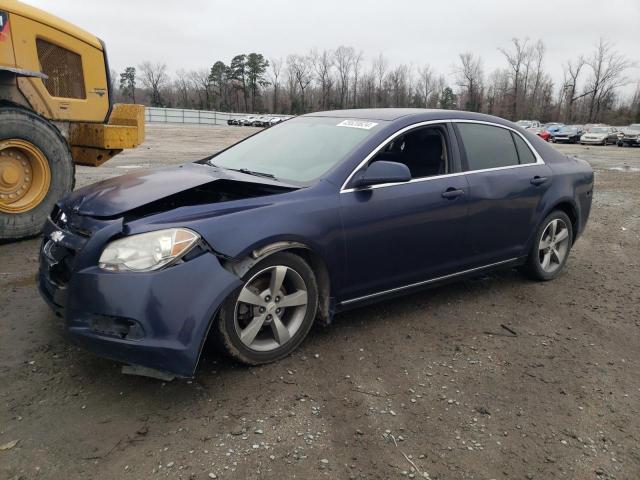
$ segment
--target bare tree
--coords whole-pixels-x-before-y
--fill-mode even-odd
[[[388,62],[381,52],[374,61],[373,68],[377,82],[377,97],[376,106],[381,106],[383,103],[383,86],[386,75],[388,68]]]
[[[512,41],[514,48],[513,52],[499,47],[499,51],[505,56],[511,70],[512,82],[512,102],[511,113],[514,120],[517,119],[519,112],[518,106],[521,93],[522,71],[527,61],[527,57],[529,56],[528,38],[521,40],[517,38],[513,38]]]
[[[353,65],[355,55],[355,51],[353,47],[339,46],[335,52],[335,61],[338,72],[340,83],[340,101],[339,103],[341,108],[345,107],[348,97],[349,81]]]
[[[407,102],[409,67],[406,65],[400,65],[389,72],[388,77],[391,89],[392,101],[391,107],[401,107],[406,106]]]
[[[566,118],[569,122],[572,122],[574,117],[574,104],[577,98],[576,94],[578,87],[578,80],[581,72],[586,63],[583,56],[579,56],[575,61],[567,61],[564,67],[565,75],[565,80],[562,89],[565,95],[567,107]]]
[[[353,73],[354,71],[353,80],[353,107],[357,108],[358,104],[357,93],[358,80],[360,72],[361,65],[364,57],[363,51],[358,52],[360,53],[354,54],[353,61]]]
[[[530,101],[528,103],[528,116],[532,119],[535,115],[535,108],[539,103],[539,95],[542,83],[545,75],[543,66],[545,51],[544,43],[539,39],[534,46],[532,52],[532,57],[534,66],[533,81],[533,88]]]
[[[279,89],[280,85],[279,80],[281,73],[283,62],[281,57],[277,59],[273,58],[270,61],[270,70],[271,82],[273,86],[274,91],[273,98],[273,111],[278,113],[278,97]]]
[[[144,86],[150,90],[151,90],[151,106],[162,106],[162,102],[160,90],[168,81],[167,66],[163,63],[152,63],[147,61],[142,63],[139,67],[141,74],[141,80]]]
[[[369,108],[373,106],[375,97],[376,85],[376,81],[375,72],[371,70],[363,75],[361,83],[361,89],[363,92],[363,103],[365,107]]]
[[[332,70],[334,66],[334,59],[333,52],[325,49],[320,54],[315,50],[313,50],[310,56],[317,82],[320,87],[320,108],[323,110],[327,109],[328,101],[331,89],[333,83]]]
[[[441,95],[446,86],[446,80],[444,75],[439,75],[435,80],[434,88],[433,93],[430,98],[427,104],[427,108],[439,108],[440,103]]]
[[[614,45],[601,37],[591,57],[585,62],[591,70],[591,76],[587,83],[586,89],[589,94],[588,101],[588,121],[592,122],[598,119],[602,105],[617,87],[623,86],[628,82],[624,75],[625,71],[635,64],[614,50]]]
[[[460,65],[454,68],[457,84],[464,89],[462,97],[464,104],[464,110],[479,111],[481,107],[482,99],[481,100],[483,80],[482,61],[480,57],[476,57],[470,52],[459,54]]]
[[[435,87],[434,74],[432,69],[429,64],[425,64],[424,66],[419,69],[419,74],[420,78],[419,83],[421,96],[422,96],[425,108],[428,108],[429,98],[434,91]]]
[[[205,69],[201,69],[199,70],[189,72],[189,78],[194,88],[198,94],[200,108],[203,109],[210,110],[212,102],[212,94],[211,90],[212,84],[212,79],[209,71]]]
[[[180,69],[176,71],[176,76],[174,84],[178,95],[179,102],[182,108],[189,108],[189,94],[191,89],[191,85],[188,73],[184,69]]]
[[[293,77],[297,85],[300,89],[300,113],[305,113],[305,91],[311,82],[312,78],[312,69],[309,57],[295,54],[287,56],[287,67],[290,73]]]
[[[640,81],[636,84],[636,89],[633,98],[631,102],[630,110],[632,121],[635,123],[640,123]]]

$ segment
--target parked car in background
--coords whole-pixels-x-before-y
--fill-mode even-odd
[[[596,124],[585,124],[583,127],[584,134],[590,132],[593,128],[600,127],[609,126],[607,125],[599,123],[598,123]]]
[[[569,125],[567,126],[563,126],[554,134],[551,141],[555,143],[578,143],[583,133],[583,127],[578,125]]]
[[[609,126],[594,126],[581,136],[580,141],[581,145],[590,144],[597,144],[605,146],[608,144],[613,144],[617,143],[618,137],[618,132],[616,128]]]
[[[627,127],[623,128],[621,132],[618,133],[617,138],[617,145],[621,147],[626,146],[640,146],[640,124],[632,124]]]
[[[252,123],[252,126],[259,127],[265,127],[269,125],[270,117],[266,115],[262,115],[257,117],[256,118]]]
[[[271,125],[275,125],[283,122],[292,118],[294,117],[290,116],[279,116],[277,117],[273,117],[271,120]]]
[[[257,119],[258,117],[254,115],[248,115],[250,116],[243,117],[240,122],[241,122],[241,125],[246,126],[253,126],[253,124]]]
[[[534,128],[528,129],[530,132],[535,134],[541,138],[546,141],[550,141],[551,133],[542,127],[538,127],[540,128]]]
[[[550,122],[542,125],[542,128],[552,134],[553,134],[559,130],[564,124],[562,123],[554,122]]]
[[[539,121],[531,120],[520,120],[516,122],[516,124],[525,129],[538,128],[540,127],[540,123]]]
[[[336,312],[500,268],[520,267],[534,279],[545,281],[556,278],[565,268],[572,246],[586,226],[592,202],[593,172],[588,162],[562,154],[529,132],[497,117],[468,112],[412,109],[373,109],[318,112],[298,117],[262,131],[210,157],[194,163],[135,172],[78,189],[57,204],[44,229],[38,284],[43,297],[64,320],[67,335],[88,350],[115,360],[188,377],[194,375],[205,340],[209,334],[236,360],[253,365],[279,360],[297,349],[316,321],[328,325]]]

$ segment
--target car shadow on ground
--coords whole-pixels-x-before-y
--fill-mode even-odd
[[[311,356],[324,349],[339,350],[352,348],[351,343],[361,335],[363,343],[368,335],[376,336],[379,331],[394,327],[394,322],[405,322],[409,319],[409,330],[428,327],[433,322],[441,324],[445,316],[440,313],[430,316],[430,312],[436,312],[444,307],[454,304],[463,305],[485,291],[493,289],[508,289],[510,285],[523,285],[535,283],[529,280],[516,269],[510,269],[492,272],[476,277],[416,291],[343,312],[334,316],[332,323],[328,326],[315,325],[297,351],[292,356]],[[205,344],[196,379],[206,379],[208,370],[212,369],[218,372],[226,369],[245,370],[264,367],[251,367],[240,365],[229,358],[220,351],[215,341],[209,338]],[[449,325],[454,332],[457,328],[455,321],[465,322],[462,318],[454,318]],[[509,334],[509,331],[501,331],[498,324],[496,334]],[[406,331],[409,336],[411,331]],[[478,334],[484,333],[478,330]]]
[[[450,308],[461,309],[488,290],[500,293],[515,285],[523,286],[531,282],[514,269],[494,272],[470,279],[419,291],[355,309],[336,315],[329,327],[315,326],[297,351],[290,356],[273,364],[255,367],[238,364],[221,353],[212,339],[208,339],[194,379],[178,379],[168,382],[146,377],[121,374],[122,364],[96,356],[77,347],[71,347],[66,360],[74,367],[72,375],[89,390],[94,383],[104,394],[114,394],[124,391],[140,399],[157,397],[159,385],[163,388],[162,408],[170,408],[172,404],[185,407],[201,399],[193,394],[193,388],[201,390],[202,395],[212,397],[233,397],[233,392],[221,392],[218,386],[222,384],[231,389],[240,384],[244,387],[262,373],[268,376],[276,376],[298,366],[298,360],[338,352],[350,352],[358,345],[364,345],[373,338],[382,338],[391,330],[403,329],[407,338],[416,337],[428,349],[449,349],[447,345],[435,345],[441,341],[441,335],[431,337],[422,333],[437,330],[446,336],[456,336],[462,327],[470,328],[468,321],[452,312]],[[48,322],[47,333],[53,344],[66,342],[61,322]],[[474,335],[485,333],[479,328],[472,330]],[[496,335],[506,334],[496,325]]]

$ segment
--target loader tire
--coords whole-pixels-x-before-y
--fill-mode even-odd
[[[73,189],[75,181],[75,168],[68,143],[57,128],[47,120],[28,110],[9,106],[1,106],[0,111],[0,241],[14,240],[39,234],[55,204],[61,197]]]

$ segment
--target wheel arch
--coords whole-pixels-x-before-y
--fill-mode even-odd
[[[237,259],[227,258],[220,259],[225,268],[239,277],[244,276],[252,267],[275,253],[284,252],[292,253],[300,257],[309,264],[315,274],[318,285],[318,311],[315,319],[323,325],[328,325],[331,321],[333,315],[334,303],[331,293],[331,279],[326,260],[308,244],[296,241],[280,241],[270,243],[255,249],[249,254]]]
[[[569,199],[562,199],[551,206],[545,214],[542,221],[552,212],[557,210],[561,211],[566,214],[569,218],[571,222],[572,228],[572,245],[577,237],[579,229],[579,220],[580,220],[578,207],[573,200]]]

